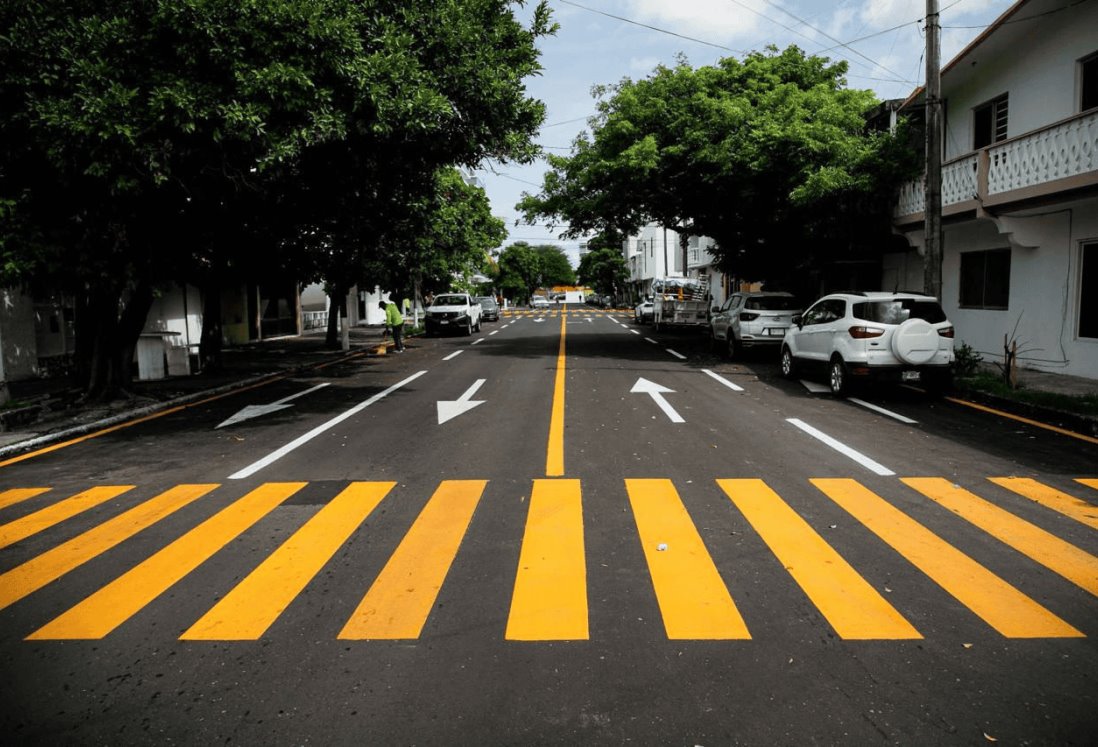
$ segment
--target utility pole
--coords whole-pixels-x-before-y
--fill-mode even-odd
[[[924,226],[925,244],[924,267],[924,292],[941,300],[942,285],[941,172],[941,151],[942,147],[940,69],[940,24],[938,0],[926,0],[926,29],[927,49],[925,101],[926,133],[926,163],[924,205]]]

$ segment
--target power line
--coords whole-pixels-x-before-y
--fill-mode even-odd
[[[558,0],[558,2],[611,18],[617,20],[697,43],[739,54],[747,54],[742,50],[738,50],[678,33],[623,17],[612,14],[593,8],[582,5],[571,0]]]

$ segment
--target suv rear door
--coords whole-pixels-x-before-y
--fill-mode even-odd
[[[846,316],[846,300],[839,298],[826,298],[817,302],[802,315],[801,328],[792,332],[796,337],[793,352],[796,357],[826,362],[830,355],[832,337],[843,323]]]

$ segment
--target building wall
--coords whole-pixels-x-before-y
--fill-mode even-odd
[[[0,344],[3,350],[3,358],[0,367],[0,381],[14,381],[32,378],[38,374],[38,356],[35,329],[35,310],[33,300],[17,289],[7,288],[0,290]]]

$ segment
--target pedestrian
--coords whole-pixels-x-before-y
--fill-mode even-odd
[[[403,329],[404,319],[395,303],[382,300],[379,302],[379,306],[385,313],[385,325],[387,331],[391,330],[395,345],[395,352],[400,353],[404,352],[403,335]]]

